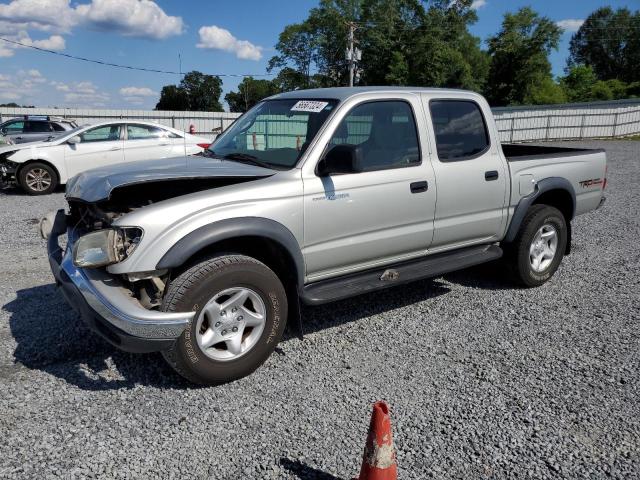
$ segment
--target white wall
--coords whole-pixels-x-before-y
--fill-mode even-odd
[[[492,109],[498,128],[502,142],[544,141],[549,140],[615,137],[621,137],[640,134],[640,99],[631,99],[606,102],[598,102],[537,106],[508,107]]]
[[[516,142],[613,137],[620,137],[640,134],[640,99],[633,99],[607,102],[599,102],[537,106],[492,108],[502,142]],[[192,123],[196,127],[196,132],[204,136],[213,135],[212,130],[221,127],[225,129],[241,114],[224,112],[145,111],[141,110],[93,110],[85,109],[15,108],[0,107],[0,116],[3,120],[10,117],[26,115],[44,115],[59,116],[74,119],[80,124],[90,123],[110,119],[141,119],[153,121],[187,131]],[[296,135],[292,129],[291,135]]]
[[[42,115],[57,116],[76,120],[79,125],[87,124],[112,119],[127,119],[148,120],[176,128],[183,131],[188,131],[191,124],[195,126],[196,132],[205,136],[209,136],[214,128],[227,128],[241,114],[225,112],[201,112],[167,111],[123,110],[71,109],[36,108],[18,108],[0,107],[0,117],[3,121],[11,117],[27,115]]]

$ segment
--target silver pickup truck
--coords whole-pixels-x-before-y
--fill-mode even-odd
[[[534,288],[550,279],[571,247],[571,219],[601,206],[606,182],[605,151],[525,145],[501,145],[489,106],[481,96],[467,91],[414,88],[334,88],[291,92],[267,98],[237,120],[202,156],[145,162],[87,171],[73,178],[66,187],[67,209],[49,214],[40,224],[48,243],[50,264],[58,285],[89,326],[117,347],[134,352],[160,351],[177,372],[195,383],[216,384],[249,375],[270,356],[288,323],[301,333],[300,303],[320,304],[499,259],[518,284]],[[66,235],[66,248],[60,246],[59,237]]]

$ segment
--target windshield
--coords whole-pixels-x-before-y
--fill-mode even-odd
[[[251,163],[278,169],[289,169],[294,167],[337,104],[337,100],[319,100],[284,99],[265,101],[257,105],[241,117],[216,141],[210,147],[208,151],[213,156]]]

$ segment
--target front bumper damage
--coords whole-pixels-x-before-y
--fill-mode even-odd
[[[17,166],[12,162],[0,161],[0,186],[7,186],[12,185],[16,182],[16,178]]]
[[[73,245],[77,237],[73,228],[67,226],[67,217],[62,209],[42,219],[40,226],[41,233],[47,240],[48,258],[53,275],[66,300],[80,315],[89,328],[120,349],[127,351],[140,353],[158,351],[168,348],[180,336],[194,316],[194,312],[183,312],[169,313],[146,309],[124,288],[117,278],[109,274],[103,269],[82,269],[74,266],[72,258]],[[59,237],[67,233],[67,245],[65,249],[60,246]]]

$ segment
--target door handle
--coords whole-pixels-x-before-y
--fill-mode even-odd
[[[110,151],[117,151],[123,148],[121,147],[115,146],[111,148]]]
[[[490,181],[497,180],[499,177],[499,175],[497,171],[493,170],[494,171],[486,171],[485,174],[485,179],[486,181]]]
[[[428,190],[428,182],[426,181],[417,181],[419,182],[414,182],[410,184],[410,187],[411,193],[419,193],[424,192]]]

